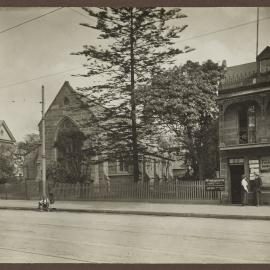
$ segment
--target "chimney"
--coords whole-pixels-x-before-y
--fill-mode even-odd
[[[222,66],[226,72],[227,69],[227,64],[226,60],[223,60],[222,62]]]

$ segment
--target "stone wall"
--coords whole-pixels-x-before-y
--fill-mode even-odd
[[[79,130],[86,134],[91,134],[92,130],[94,133],[98,129],[94,126],[90,127],[85,127],[82,123],[90,119],[92,115],[92,111],[95,112],[101,109],[97,105],[89,106],[91,107],[82,106],[83,104],[67,81],[64,84],[49,107],[45,115],[45,140],[46,160],[46,164],[47,168],[54,163],[57,159],[57,152],[54,146],[55,142],[56,142],[61,122],[68,118],[73,123],[77,126]],[[92,171],[91,178],[98,175],[98,169],[93,165]],[[41,138],[43,133],[41,131],[42,125],[40,121],[39,127]]]

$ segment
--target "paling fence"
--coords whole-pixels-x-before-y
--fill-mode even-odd
[[[0,184],[0,199],[39,199],[40,197],[41,191],[42,185],[41,187],[41,182],[30,181],[26,181],[26,182]]]
[[[95,184],[80,184],[56,183],[47,187],[47,193],[53,194],[55,200],[88,200],[86,201],[95,200],[108,200],[125,201],[140,200],[144,201],[147,200],[170,201],[174,200],[185,201],[219,201],[221,196],[220,191],[206,191],[204,181],[178,181],[180,182],[156,183],[145,183],[141,182],[137,183],[116,183],[93,185]],[[0,199],[36,199],[40,198],[41,190],[41,185],[37,182],[26,181],[25,183],[0,185]]]

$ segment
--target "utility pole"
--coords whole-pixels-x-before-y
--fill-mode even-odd
[[[46,162],[45,145],[45,117],[44,119],[45,111],[45,104],[44,91],[44,87],[42,84],[42,102],[41,100],[42,108],[42,198],[43,200],[47,199],[46,192]]]
[[[259,7],[257,7],[257,24],[256,39],[256,58],[257,60],[258,52],[258,46],[259,32]]]

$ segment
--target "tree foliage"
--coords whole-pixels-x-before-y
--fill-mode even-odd
[[[13,145],[10,145],[0,144],[0,184],[6,183],[7,182],[13,178],[15,177],[16,169],[15,164],[16,158],[15,153],[15,149]]]
[[[166,70],[158,76],[154,77],[151,87],[144,97],[145,101],[144,106],[145,121],[151,121],[165,126],[174,133],[182,146],[186,150],[186,156],[187,162],[193,170],[194,176],[201,179],[212,176],[216,170],[217,162],[216,158],[217,154],[217,122],[218,110],[216,102],[217,92],[220,80],[223,78],[223,67],[209,60],[202,64],[188,61],[185,65]]]
[[[23,155],[24,155],[30,152],[40,145],[40,139],[39,135],[34,133],[30,133],[25,136],[24,141],[18,142],[17,147],[19,152]]]
[[[88,63],[85,65],[89,72],[81,76],[91,77],[97,75],[102,75],[103,82],[89,87],[81,88],[80,91],[86,91],[91,99],[107,108],[98,118],[97,121],[102,130],[106,133],[107,147],[107,152],[116,157],[118,154],[122,156],[132,156],[134,171],[134,180],[138,181],[139,177],[138,154],[145,149],[144,132],[144,128],[143,123],[140,118],[142,110],[141,101],[141,97],[138,90],[141,86],[149,83],[153,74],[156,74],[162,65],[173,63],[174,56],[191,50],[188,46],[181,50],[174,46],[174,40],[180,37],[179,34],[188,26],[185,24],[180,26],[178,21],[186,17],[179,8],[168,9],[158,8],[140,8],[129,7],[125,8],[101,8],[97,9],[83,8],[91,17],[96,19],[96,25],[91,25],[83,22],[82,25],[98,31],[101,43],[96,47],[92,45],[85,45],[82,51],[74,54],[86,56]]]

